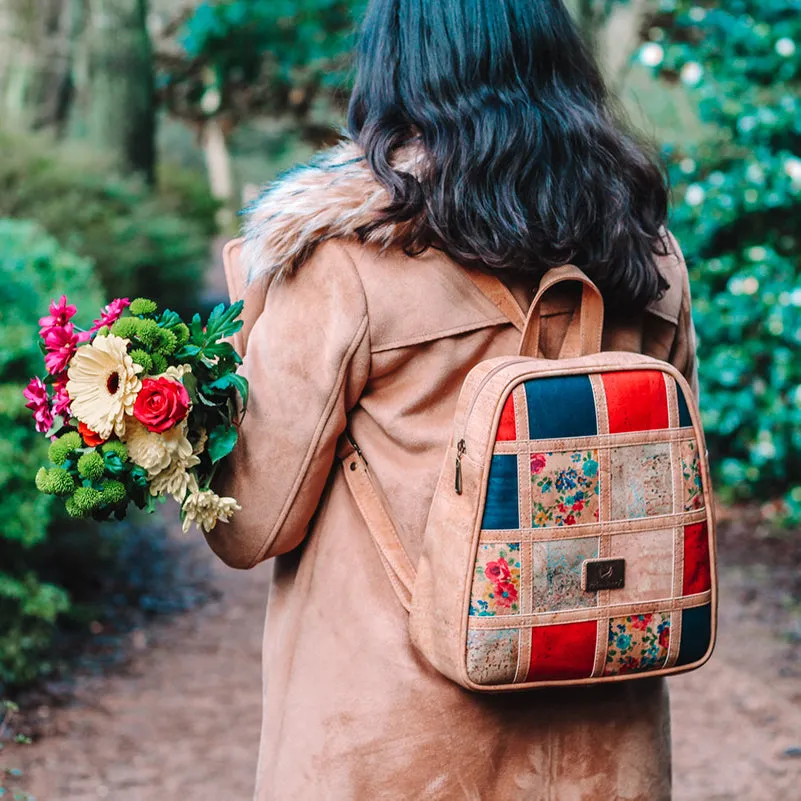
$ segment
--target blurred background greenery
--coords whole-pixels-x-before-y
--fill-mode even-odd
[[[109,297],[145,294],[181,312],[210,301],[205,282],[222,239],[236,232],[236,211],[278,172],[338,138],[347,102],[354,31],[363,0],[0,0],[0,521],[0,694],[54,671],[53,643],[62,633],[103,615],[111,594],[129,604],[142,603],[143,592],[132,581],[141,552],[129,546],[135,531],[68,524],[47,498],[37,495],[32,478],[46,444],[33,430],[20,390],[40,369],[36,324],[51,298],[65,293],[89,319]],[[801,7],[798,0],[573,0],[572,9],[634,124],[661,147],[674,190],[671,224],[690,264],[699,337],[704,414],[720,497],[725,503],[755,503],[780,526],[801,521],[801,251]]]

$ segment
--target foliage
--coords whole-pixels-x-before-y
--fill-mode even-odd
[[[642,47],[639,59],[669,83],[682,83],[696,97],[702,121],[714,127],[714,139],[667,151],[677,202],[672,224],[691,266],[700,349],[702,387],[710,450],[728,499],[785,500],[771,508],[790,520],[801,521],[801,363],[795,356],[801,343],[801,252],[798,221],[801,216],[801,2],[797,0],[732,0],[695,2],[664,0],[650,30],[652,40]]]
[[[101,292],[89,262],[66,252],[37,226],[27,222],[0,220],[0,424],[0,519],[4,520],[0,534],[0,685],[32,678],[39,668],[36,661],[50,643],[54,619],[68,608],[68,596],[61,587],[41,579],[33,565],[32,553],[46,541],[55,514],[51,499],[38,493],[30,480],[38,464],[47,454],[47,443],[33,429],[22,392],[29,376],[42,363],[37,341],[37,322],[42,310],[53,295],[66,289],[83,299],[89,308],[100,306]]]
[[[169,107],[181,116],[197,120],[221,114],[236,122],[254,114],[280,115],[290,113],[296,126],[303,124],[314,103],[322,96],[344,100],[356,17],[365,3],[359,0],[276,0],[267,3],[256,0],[208,0],[200,3],[183,26],[178,37],[183,55],[164,61],[160,77],[160,87]]]
[[[44,137],[0,131],[0,216],[35,220],[68,249],[93,260],[108,295],[135,297],[146,293],[184,314],[194,307],[208,257],[209,237],[215,230],[214,215],[218,206],[198,180],[166,167],[160,176],[160,189],[154,193],[139,179],[118,177],[104,160],[75,146],[59,145]]]

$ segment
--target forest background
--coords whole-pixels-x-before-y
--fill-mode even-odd
[[[0,698],[62,673],[84,645],[86,631],[133,608],[155,613],[180,607],[152,592],[175,558],[158,523],[140,518],[114,527],[67,519],[51,498],[38,495],[31,480],[47,446],[35,433],[20,391],[40,369],[36,324],[51,298],[65,293],[89,321],[110,297],[146,295],[182,313],[212,304],[218,290],[204,280],[221,240],[236,234],[237,211],[278,173],[338,139],[352,79],[352,47],[363,0],[0,0]],[[636,129],[660,148],[674,193],[670,224],[691,267],[705,420],[720,503],[768,522],[774,537],[794,538],[801,520],[801,148],[801,2],[797,0],[573,0],[572,9]]]

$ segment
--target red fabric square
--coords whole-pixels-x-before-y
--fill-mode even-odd
[[[684,558],[683,595],[690,595],[707,591],[711,589],[711,570],[707,522],[684,526]]]
[[[566,680],[588,678],[592,673],[595,659],[597,628],[597,621],[588,621],[567,624],[535,627],[532,631],[531,659],[527,679],[529,681]]]
[[[499,441],[513,441],[517,439],[516,428],[514,397],[511,393],[504,407],[501,417],[496,440]]]
[[[667,428],[669,424],[668,419],[667,393],[663,374],[659,371],[639,370],[607,373],[602,374],[608,410],[610,433],[617,433]]]

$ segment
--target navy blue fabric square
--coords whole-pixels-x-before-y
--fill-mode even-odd
[[[709,647],[711,638],[711,605],[682,610],[681,643],[676,665],[686,665],[696,662],[704,657]]]
[[[692,421],[685,397],[680,387],[677,387],[679,418],[680,427],[687,427],[692,426]]]
[[[539,439],[594,435],[598,433],[595,403],[591,383],[589,377],[580,375],[544,378],[526,382],[525,387],[528,410],[530,434],[531,439]]]
[[[484,513],[482,524],[482,529],[518,529],[520,525],[519,514],[517,456],[504,454],[493,456],[490,468]]]

